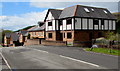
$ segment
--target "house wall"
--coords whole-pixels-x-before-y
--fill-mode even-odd
[[[45,33],[44,31],[37,31],[35,32],[29,32],[31,40],[33,38],[46,38],[44,37]]]
[[[46,26],[46,31],[57,30],[57,25],[56,27],[57,20],[50,20],[45,22]],[[52,22],[52,26],[48,26],[48,22]]]
[[[22,43],[23,41],[23,37],[21,33],[19,37],[19,42]]]
[[[75,36],[74,35],[74,31],[61,31],[61,32],[63,35],[63,41],[65,41],[69,42],[73,41]],[[67,33],[71,33],[72,34],[72,38],[67,38]],[[65,37],[64,38],[64,36],[65,36]]]
[[[36,45],[40,44],[40,40],[38,39],[28,39],[27,42],[24,43],[24,45]]]
[[[4,38],[4,44],[6,47],[9,43],[10,45],[10,39],[8,37],[7,39],[5,35]]]
[[[56,31],[47,31],[46,34],[46,40],[56,41]],[[49,38],[48,35],[50,33],[52,33],[52,38]]]
[[[60,27],[61,32],[63,30],[73,30],[74,28],[74,18],[72,18],[72,24],[68,24],[67,26],[66,19],[63,19],[62,22],[63,23]]]

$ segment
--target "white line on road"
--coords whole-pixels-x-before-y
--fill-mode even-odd
[[[11,71],[12,71],[10,66],[5,58],[0,51],[0,54],[8,67]]]
[[[61,57],[65,58],[79,62],[91,65],[96,67],[100,67],[101,66],[91,63],[80,60],[69,57],[64,56],[62,55],[58,55]],[[49,52],[41,50],[33,49],[41,52],[49,53]]]
[[[46,53],[50,53],[49,52],[41,50],[35,49],[33,50],[35,50]]]
[[[79,62],[80,62],[91,65],[97,67],[98,67],[100,66],[92,63],[91,63],[80,60],[79,60],[72,58],[61,55],[59,56],[65,58],[72,60]]]

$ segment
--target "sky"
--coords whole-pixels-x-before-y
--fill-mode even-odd
[[[25,0],[21,0],[22,2],[15,1],[11,2],[12,1],[5,2],[7,1],[2,0],[2,2],[0,2],[0,29],[3,28],[1,29],[13,30],[13,31],[24,28],[24,27],[33,25],[37,25],[38,20],[39,21],[43,21],[46,15],[48,9],[51,8],[59,9],[63,9],[67,7],[69,7],[75,5],[83,5],[90,6],[99,7],[106,8],[111,12],[118,12],[118,2],[39,2],[41,1],[37,2],[38,1],[33,2],[32,0],[27,2],[24,2],[24,1]]]

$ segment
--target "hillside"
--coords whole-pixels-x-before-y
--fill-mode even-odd
[[[21,30],[27,30],[36,25],[32,25],[34,26],[29,26],[22,28],[24,29],[20,29],[16,31],[13,32],[17,32]]]

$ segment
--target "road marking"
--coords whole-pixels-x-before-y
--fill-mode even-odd
[[[10,66],[5,58],[0,51],[0,54],[8,67],[10,70],[11,71],[12,71],[11,67]]]
[[[62,55],[58,55],[61,57],[66,58],[72,60],[79,62],[80,62],[91,65],[97,67],[98,67],[100,66],[92,63],[91,63],[80,60],[69,57],[64,56]]]
[[[41,50],[35,49],[33,50],[35,50],[46,53],[50,53],[49,52]]]

